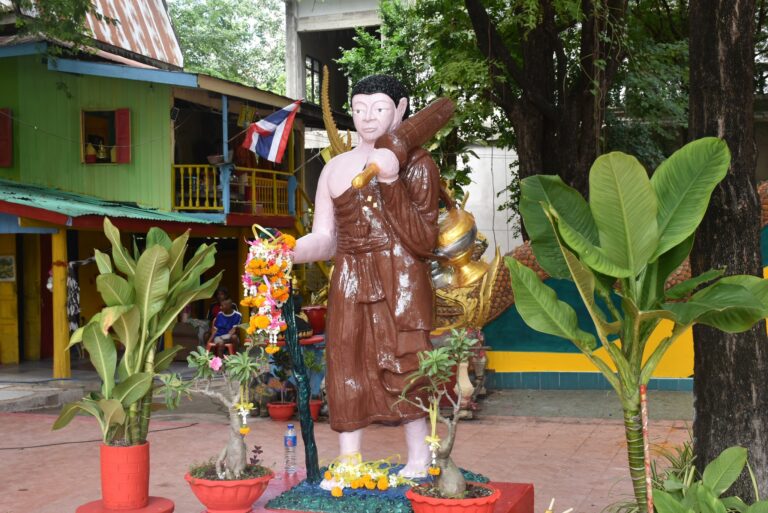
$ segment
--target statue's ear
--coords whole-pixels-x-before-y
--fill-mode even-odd
[[[404,97],[399,100],[396,109],[396,115],[397,113],[396,119],[402,121],[408,106],[408,98]]]

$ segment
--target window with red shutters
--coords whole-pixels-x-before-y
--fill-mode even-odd
[[[2,108],[0,111],[0,167],[11,167],[13,164],[13,128],[12,111],[8,108]]]
[[[87,164],[126,163],[131,162],[131,134],[130,111],[126,108],[107,111],[82,111],[82,120],[83,162]]]

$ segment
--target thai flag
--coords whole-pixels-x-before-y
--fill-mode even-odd
[[[250,150],[265,159],[280,164],[290,135],[293,122],[302,100],[298,100],[293,103],[257,122],[250,125],[242,146]]]

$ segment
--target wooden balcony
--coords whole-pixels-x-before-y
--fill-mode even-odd
[[[289,198],[291,173],[262,169],[234,167],[226,183],[221,182],[219,167],[210,165],[172,165],[173,210],[200,212],[225,212],[236,214],[287,216],[295,216],[296,190],[293,198]],[[229,208],[224,208],[227,200]]]

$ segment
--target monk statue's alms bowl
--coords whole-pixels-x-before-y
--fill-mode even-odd
[[[445,261],[454,269],[451,284],[460,287],[466,287],[482,278],[488,268],[488,264],[482,260],[476,261],[472,260],[477,236],[477,229],[474,216],[462,208],[455,207],[440,215],[438,245],[435,253],[438,258]],[[447,277],[439,272],[440,281],[445,281]],[[436,277],[434,271],[433,281]]]

